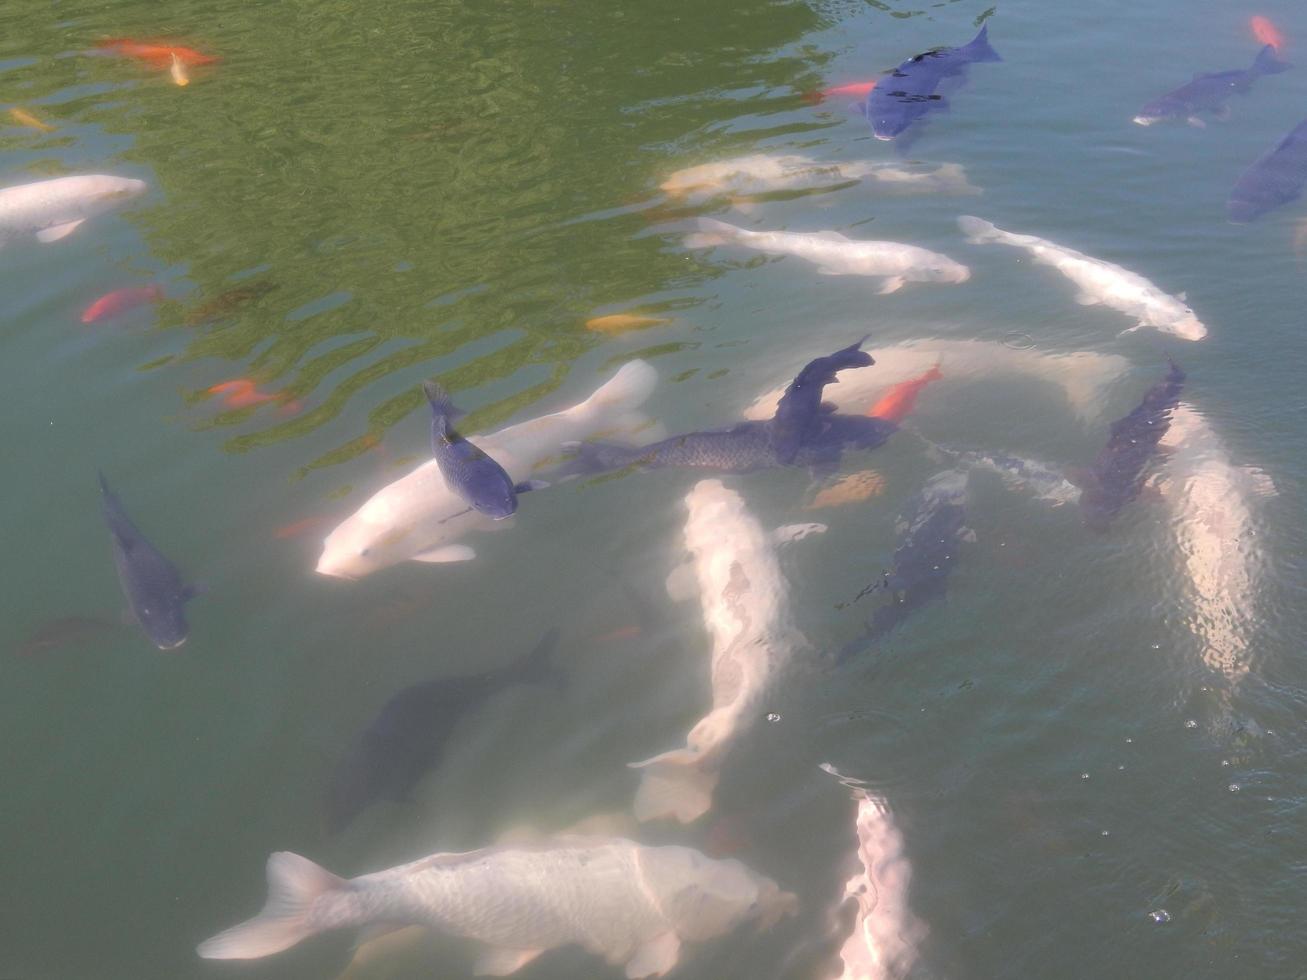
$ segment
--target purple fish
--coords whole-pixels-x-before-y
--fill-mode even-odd
[[[1229,117],[1229,97],[1235,93],[1246,94],[1258,77],[1287,71],[1291,66],[1275,57],[1275,48],[1269,44],[1262,48],[1250,68],[1195,75],[1192,81],[1146,104],[1133,119],[1135,123],[1146,126],[1163,120],[1185,118],[1194,126],[1206,126],[1197,113],[1208,112],[1221,119]]]
[[[1237,223],[1248,223],[1281,206],[1297,199],[1301,194],[1307,179],[1307,120],[1288,134],[1279,144],[1248,167],[1236,182],[1227,203],[1227,213],[1230,220]]]

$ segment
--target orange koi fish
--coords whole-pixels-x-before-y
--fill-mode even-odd
[[[917,398],[923,388],[930,383],[943,378],[939,363],[919,377],[901,382],[891,387],[887,393],[878,400],[866,414],[896,423],[900,422],[914,409]]]
[[[223,403],[226,408],[238,409],[278,400],[278,396],[258,391],[256,383],[248,379],[237,379],[216,384],[207,389],[207,393],[223,396]]]
[[[87,324],[114,317],[142,305],[160,301],[163,297],[163,290],[158,284],[142,287],[129,287],[113,291],[102,296],[89,305],[81,315],[81,322]]]
[[[1284,39],[1280,31],[1268,18],[1259,15],[1251,18],[1250,23],[1251,30],[1256,40],[1263,45],[1269,44],[1278,52],[1282,51],[1284,44]]]
[[[817,105],[829,98],[840,97],[851,97],[857,99],[864,99],[876,86],[876,80],[851,83],[803,93],[802,97],[811,104]]]
[[[587,320],[585,326],[591,331],[614,335],[671,322],[666,318],[655,317],[633,314],[613,314]]]
[[[51,132],[55,130],[55,127],[44,122],[25,110],[19,107],[13,107],[8,110],[8,115],[16,122],[21,125],[37,129],[44,132]]]
[[[183,46],[127,39],[109,39],[98,42],[98,48],[126,57],[131,57],[143,61],[160,70],[169,68],[175,59],[180,65],[191,66],[212,64],[220,61],[218,57],[205,54]]]

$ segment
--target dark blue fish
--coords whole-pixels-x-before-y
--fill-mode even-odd
[[[951,90],[963,83],[969,65],[978,62],[995,62],[1003,60],[989,44],[986,24],[971,42],[961,47],[940,49],[917,55],[882,76],[868,95],[863,111],[877,139],[890,140],[901,135],[928,112],[939,111],[947,107],[946,97],[938,91],[941,87]]]
[[[1145,105],[1134,118],[1135,123],[1146,126],[1162,120],[1183,118],[1200,127],[1205,125],[1197,113],[1208,112],[1222,119],[1228,116],[1228,100],[1233,93],[1246,94],[1258,77],[1287,71],[1292,66],[1276,58],[1274,46],[1268,44],[1262,48],[1250,68],[1195,75],[1193,80]]]
[[[435,382],[424,382],[423,388],[432,409],[432,450],[439,469],[449,487],[474,509],[498,521],[511,516],[517,509],[517,494],[532,490],[535,485],[529,482],[515,483],[501,465],[479,448],[454,431],[450,423],[459,413],[452,405],[445,389]]]
[[[1168,375],[1150,388],[1139,405],[1126,416],[1112,424],[1108,443],[1089,468],[1078,468],[1067,472],[1067,479],[1081,488],[1080,505],[1083,523],[1091,529],[1104,531],[1125,506],[1138,496],[1143,486],[1147,468],[1157,454],[1157,446],[1169,428],[1172,410],[1177,406],[1185,378],[1183,371],[1172,361]]]
[[[875,360],[869,354],[859,349],[868,337],[832,354],[814,359],[801,370],[782,395],[771,423],[771,443],[779,464],[786,465],[792,464],[802,444],[818,434],[823,419],[821,404],[825,385],[837,382],[837,373],[843,369],[873,365]]]
[[[518,684],[533,684],[562,678],[551,662],[560,633],[552,628],[522,661],[476,675],[437,679],[407,687],[390,698],[373,721],[363,731],[351,751],[335,769],[327,792],[325,822],[329,834],[341,832],[362,812],[380,799],[406,803],[423,775],[440,763],[444,746],[459,721],[497,693]]]
[[[1288,134],[1279,144],[1248,167],[1236,182],[1227,203],[1227,213],[1230,220],[1239,223],[1251,222],[1271,211],[1300,197],[1307,178],[1307,120]]]
[[[871,643],[881,640],[919,608],[946,595],[947,577],[957,562],[961,542],[974,540],[974,533],[965,525],[966,507],[969,499],[967,474],[964,469],[947,470],[932,478],[914,499],[901,521],[902,530],[893,557],[891,570],[873,590],[885,589],[892,593],[892,600],[875,610],[864,635],[845,648],[837,660],[844,661]]]
[[[178,569],[143,536],[128,517],[121,504],[101,473],[99,477],[103,514],[111,532],[116,566],[120,582],[134,616],[151,640],[161,650],[178,648],[187,640],[189,629],[185,616],[185,603],[198,594],[198,589],[184,582]]]

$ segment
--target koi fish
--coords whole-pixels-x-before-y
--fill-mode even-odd
[[[141,287],[128,287],[110,292],[97,299],[84,310],[81,316],[81,322],[87,324],[114,317],[144,304],[158,302],[163,298],[163,290],[158,284]]]
[[[97,47],[105,51],[122,56],[135,58],[148,63],[158,69],[169,68],[174,61],[185,66],[209,65],[218,62],[220,58],[202,53],[183,46],[138,41],[130,39],[107,39],[97,43]]]
[[[876,86],[876,80],[862,82],[855,82],[802,93],[802,98],[811,104],[817,105],[829,98],[842,97],[851,97],[864,100]]]
[[[24,126],[37,129],[44,132],[51,132],[55,130],[55,127],[44,122],[22,108],[16,107],[11,107],[8,111],[9,116],[17,123]]]
[[[248,379],[236,379],[212,386],[205,390],[207,394],[224,396],[223,403],[225,408],[238,409],[271,402],[281,402],[280,413],[288,415],[298,413],[304,405],[297,400],[288,400],[286,393],[270,394],[259,391],[255,382]]]
[[[1194,127],[1203,128],[1206,124],[1198,114],[1205,111],[1222,120],[1230,117],[1229,97],[1234,93],[1247,94],[1256,80],[1262,76],[1280,73],[1289,69],[1290,65],[1276,57],[1276,46],[1268,44],[1262,48],[1249,68],[1197,75],[1189,82],[1146,104],[1133,119],[1136,124],[1147,126],[1162,120],[1184,118]]]
[[[41,243],[50,243],[61,240],[74,232],[89,218],[105,213],[142,194],[148,189],[146,183],[137,179],[95,174],[50,179],[0,188],[0,247],[13,240],[32,235]]]
[[[185,326],[199,326],[221,318],[258,299],[277,288],[277,284],[266,280],[262,280],[228,290],[198,306],[187,314],[184,320]]]
[[[867,415],[896,423],[900,422],[913,411],[918,396],[923,388],[932,382],[943,378],[938,361],[930,370],[920,376],[897,383],[868,410]]]
[[[623,313],[597,317],[587,320],[585,325],[588,330],[611,335],[617,335],[627,332],[664,324],[671,322],[668,318]]]
[[[815,510],[859,502],[881,493],[887,485],[884,477],[874,470],[864,470],[846,476],[817,492],[809,503],[805,505],[804,510]]]
[[[1282,34],[1268,18],[1259,15],[1251,18],[1250,27],[1254,37],[1260,44],[1269,45],[1275,48],[1277,52],[1283,49],[1285,43]]]
[[[1284,137],[1278,144],[1251,164],[1243,173],[1234,186],[1227,202],[1227,215],[1231,222],[1249,223],[1274,210],[1299,198],[1307,181],[1307,121],[1306,119]]]

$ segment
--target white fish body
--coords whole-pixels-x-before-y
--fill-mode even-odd
[[[1167,451],[1159,485],[1173,515],[1171,523],[1188,581],[1194,630],[1204,644],[1204,661],[1235,683],[1249,672],[1253,632],[1258,621],[1257,605],[1264,559],[1255,514],[1255,499],[1275,494],[1274,484],[1261,470],[1233,465],[1222,442],[1204,417],[1189,404],[1181,403],[1172,413],[1171,424],[1160,445]]]
[[[1093,352],[1047,353],[1032,349],[1017,349],[998,342],[971,340],[923,339],[868,351],[876,362],[872,366],[840,371],[838,383],[827,387],[822,398],[836,405],[842,413],[863,414],[893,385],[922,375],[940,363],[944,378],[934,384],[941,388],[957,382],[992,383],[1004,376],[1031,378],[1057,386],[1081,422],[1091,423],[1100,419],[1107,389],[1127,372],[1130,362],[1118,355]],[[765,393],[744,410],[748,419],[771,419],[784,388],[783,384]]]
[[[806,642],[790,622],[787,585],[776,557],[777,534],[766,532],[739,495],[715,479],[698,482],[685,499],[688,514],[685,537],[712,646],[711,670],[712,710],[689,731],[686,747],[631,765],[642,770],[642,780],[634,802],[635,816],[642,821],[669,817],[688,824],[711,808],[712,796],[723,763],[733,745],[766,714],[765,698],[781,669]],[[793,539],[822,526],[815,525],[789,535]]]
[[[822,274],[885,277],[880,293],[892,293],[908,282],[961,283],[970,277],[969,269],[946,256],[917,246],[887,241],[855,241],[834,230],[806,233],[752,231],[709,218],[699,218],[697,223],[699,231],[686,237],[686,247],[697,248],[730,243],[770,253],[796,256],[816,264]]]
[[[903,839],[885,800],[853,785],[856,805],[857,868],[846,884],[844,898],[856,904],[854,926],[839,952],[843,969],[837,980],[901,980],[910,973],[928,929],[913,913],[907,901],[912,869],[904,852]],[[822,768],[838,776],[835,768],[826,763]]]
[[[261,914],[200,944],[199,956],[218,959],[252,959],[282,951],[317,933],[338,928],[425,926],[483,944],[475,969],[478,975],[509,975],[548,949],[575,944],[625,969],[629,978],[663,975],[678,964],[683,942],[699,942],[727,933],[751,918],[767,924],[794,910],[795,898],[735,860],[716,861],[685,847],[648,847],[620,838],[559,837],[533,846],[488,848],[460,854],[437,854],[412,863],[347,880],[336,877],[303,857],[286,852],[273,853],[268,862],[269,898]]]
[[[16,238],[33,235],[43,243],[58,241],[75,231],[85,220],[109,211],[146,191],[147,185],[141,180],[104,175],[84,175],[58,178],[0,188],[0,247]]]
[[[470,531],[495,529],[500,524],[473,510],[446,483],[434,458],[419,465],[408,474],[382,488],[326,536],[316,571],[326,575],[357,579],[405,560],[444,562],[468,560],[476,556],[469,547],[453,543]],[[563,444],[603,434],[632,435],[649,424],[648,420],[634,411],[652,392],[658,378],[655,370],[645,361],[628,362],[589,398],[569,409],[510,426],[493,434],[468,438],[503,466],[514,481],[526,481],[541,464],[562,453]]]
[[[930,168],[882,161],[823,161],[795,154],[754,154],[687,168],[673,173],[659,187],[672,196],[700,200],[725,195],[753,195],[810,190],[864,180],[879,189],[905,193],[936,193],[969,194],[980,193],[967,180],[965,172],[958,163],[945,163]]]
[[[1182,298],[1165,293],[1145,277],[1112,263],[1092,257],[1038,237],[1007,232],[984,220],[971,216],[960,216],[957,222],[972,244],[1006,244],[1026,250],[1037,263],[1055,268],[1078,287],[1077,302],[1083,305],[1105,305],[1137,320],[1137,324],[1129,330],[1149,327],[1191,341],[1202,340],[1208,332]]]

